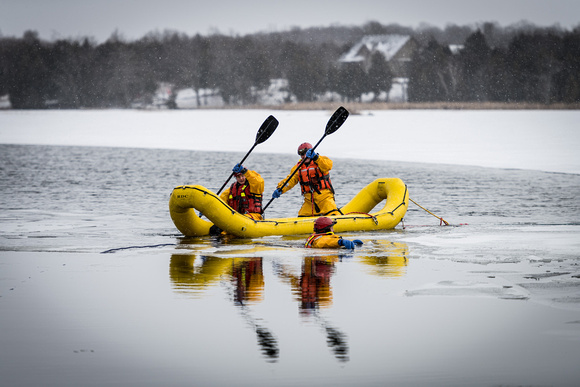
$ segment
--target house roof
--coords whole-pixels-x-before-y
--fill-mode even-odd
[[[448,46],[453,55],[454,54],[457,54],[462,50],[464,49],[464,45],[451,44]]]
[[[364,37],[345,54],[340,58],[339,62],[359,62],[365,60],[365,56],[361,55],[361,51],[364,47],[369,52],[381,52],[387,61],[391,60],[394,55],[408,42],[411,36],[405,35],[388,34],[390,35],[369,35]]]

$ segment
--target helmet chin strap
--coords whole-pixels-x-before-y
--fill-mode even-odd
[[[318,230],[315,232],[321,234],[324,233],[329,233],[333,231],[329,228],[327,228],[322,230]]]

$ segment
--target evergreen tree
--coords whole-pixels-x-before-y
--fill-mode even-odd
[[[465,101],[470,101],[483,102],[489,100],[488,93],[488,86],[487,82],[489,73],[488,63],[491,50],[486,42],[485,37],[481,31],[477,31],[467,38],[464,49],[459,53],[462,70],[462,82],[460,86],[461,94],[461,99]]]
[[[318,54],[313,50],[305,45],[286,42],[284,51],[286,55],[284,59],[287,63],[287,68],[285,76],[288,80],[288,86],[291,93],[300,101],[310,102],[315,100],[317,95],[323,92],[325,83],[327,70]]]
[[[493,49],[490,55],[490,67],[492,70],[489,75],[488,86],[489,84],[489,91],[488,96],[490,101],[499,102],[511,102],[515,100],[515,97],[512,91],[511,82],[513,75],[511,67],[506,55],[505,50],[499,49]]]
[[[338,90],[339,94],[343,95],[347,102],[350,101],[360,101],[363,93],[364,93],[370,90],[368,83],[368,77],[362,66],[362,64],[358,62],[348,63],[342,65],[339,74],[339,79]]]
[[[388,99],[388,94],[392,86],[392,81],[393,75],[389,66],[384,56],[376,51],[371,57],[371,64],[368,73],[368,78],[367,83],[370,91],[374,93],[374,100],[376,101],[380,93],[383,91],[387,93],[387,101]]]
[[[3,87],[9,92],[12,107],[16,109],[43,109],[47,107],[46,101],[50,100],[54,96],[55,88],[51,81],[50,72],[50,50],[38,38],[37,32],[33,31],[26,31],[22,39],[12,43],[6,53],[7,65],[3,66],[5,69],[5,78],[6,86]]]
[[[416,102],[453,101],[458,99],[458,88],[460,83],[458,66],[454,57],[449,49],[441,45],[434,40],[431,40],[425,49],[418,51],[411,62],[408,89],[409,101]]]
[[[572,103],[576,103],[580,102],[580,28],[577,28],[576,30],[565,35],[562,40],[562,49],[559,55],[559,59],[561,64],[559,71],[553,75],[554,88],[552,97],[555,102]]]

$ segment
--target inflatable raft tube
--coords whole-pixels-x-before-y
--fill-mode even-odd
[[[240,237],[251,238],[275,235],[291,235],[312,234],[315,217],[275,218],[256,221],[235,211],[223,201],[214,193],[201,185],[185,185],[175,187],[170,197],[169,204],[170,215],[177,229],[185,236],[202,236],[209,235],[209,229],[213,224],[228,233]],[[329,216],[337,221],[334,227],[335,232],[362,231],[373,231],[393,229],[403,218],[407,211],[409,200],[407,187],[401,179],[395,178],[380,178],[369,184],[358,193],[351,201],[341,208],[343,215]],[[373,213],[369,213],[384,199],[385,203],[382,209]],[[209,221],[202,219],[196,214],[199,210]]]

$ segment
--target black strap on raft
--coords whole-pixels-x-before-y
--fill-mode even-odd
[[[371,218],[375,224],[376,225],[378,225],[378,219],[374,216],[370,214],[362,212],[350,212],[345,215],[357,214],[362,215],[363,215],[367,216]]]

